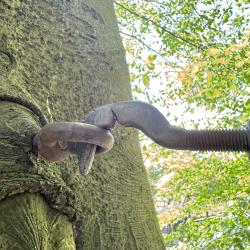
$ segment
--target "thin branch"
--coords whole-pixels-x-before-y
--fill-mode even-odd
[[[204,25],[207,26],[207,22],[205,22],[204,18],[201,17],[201,16],[196,9],[194,5],[190,5],[192,6],[195,13],[199,18]]]
[[[157,1],[147,1],[145,2],[151,3],[155,3],[159,5],[160,5],[160,6],[165,8],[166,6],[166,5]]]
[[[145,90],[144,95],[146,95],[146,97],[148,100],[150,104],[153,104],[153,102],[150,97],[147,91],[146,92]]]
[[[178,40],[182,40],[184,42],[193,46],[194,47],[199,48],[201,49],[202,47],[197,45],[182,37],[180,37],[176,35],[172,32],[168,30],[164,27],[154,21],[143,15],[137,14],[139,13],[134,12],[121,4],[115,1],[113,2],[122,8],[129,12],[133,15],[150,22],[154,25],[161,29],[170,35]]]
[[[194,4],[191,4],[192,7],[195,13],[199,18],[203,24],[204,25],[212,30],[217,31],[215,32],[219,32],[219,30],[215,29],[216,28],[210,27],[208,25],[207,20],[204,19],[201,15],[196,9]],[[163,3],[161,3],[157,1],[145,1],[152,4],[155,6],[155,4],[157,4],[161,7],[165,9],[167,6]],[[169,13],[168,16],[172,20],[174,21],[174,19],[170,16],[173,15],[173,13]],[[164,14],[165,16],[165,13]]]
[[[147,44],[137,37],[131,34],[128,34],[122,31],[119,32],[124,35],[132,38],[136,40],[141,43],[141,44],[147,48],[151,51],[155,53],[161,57],[166,63],[170,64],[175,67],[176,67],[178,66],[173,63],[169,61],[163,56],[158,52]]]
[[[145,1],[148,3],[152,4],[154,6],[158,5],[164,9],[165,10],[167,6],[165,4],[155,1]],[[172,15],[172,12],[168,12],[167,14],[166,12],[163,14],[169,15],[167,16]]]
[[[203,24],[210,29],[214,30],[214,31],[218,32],[220,31],[216,29],[210,26],[210,28],[207,21],[207,20],[204,19],[201,15],[196,9],[194,4],[191,5],[195,13],[200,19]]]

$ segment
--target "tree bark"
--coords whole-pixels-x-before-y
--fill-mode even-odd
[[[40,0],[0,0],[0,118],[0,249],[148,249],[153,250],[164,249],[153,205],[146,173],[143,165],[136,130],[119,128],[113,133],[116,141],[113,150],[104,155],[96,156],[92,170],[88,176],[80,176],[76,157],[72,157],[61,163],[49,163],[37,158],[31,151],[31,142],[33,137],[46,122],[61,121],[80,121],[86,113],[97,106],[118,101],[132,99],[127,67],[111,0]]]

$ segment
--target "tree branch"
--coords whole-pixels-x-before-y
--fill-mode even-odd
[[[164,9],[165,11],[167,6],[163,3],[161,3],[157,1],[145,1],[148,3],[152,4],[154,6],[158,5]],[[171,15],[172,15],[172,12],[165,13],[164,11],[164,14]]]
[[[160,56],[166,63],[170,64],[175,67],[177,67],[177,65],[169,61],[157,51],[151,47],[147,44],[137,37],[131,34],[128,34],[122,31],[119,32],[124,35],[132,38],[138,41],[139,42],[148,49],[153,52]]]
[[[210,29],[215,31],[218,32],[220,31],[208,25],[207,19],[206,21],[196,9],[195,5],[193,4],[191,4],[192,7],[195,13],[199,18],[204,25]]]
[[[124,9],[129,12],[133,15],[150,22],[151,23],[164,31],[170,35],[178,40],[180,40],[190,45],[192,45],[192,47],[194,47],[202,49],[202,47],[193,43],[190,41],[182,37],[177,36],[177,35],[172,32],[168,30],[164,27],[154,21],[143,15],[141,15],[129,9],[116,1],[114,1],[114,3]]]
[[[152,4],[156,4],[165,9],[167,6],[163,3],[156,1],[145,1]]]

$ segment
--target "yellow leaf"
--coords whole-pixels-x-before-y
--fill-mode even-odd
[[[213,97],[220,97],[221,96],[221,92],[217,89],[215,91],[214,89]]]
[[[207,71],[206,73],[207,81],[212,81],[212,79],[213,75],[211,71]]]
[[[148,56],[145,62],[146,64],[150,64],[151,63],[156,59],[157,55],[148,55]]]
[[[236,62],[235,65],[236,68],[240,68],[244,65],[244,61],[238,61],[240,62]]]
[[[249,116],[247,115],[242,115],[244,116],[240,116],[239,119],[244,122],[248,122],[249,120]]]
[[[229,61],[224,58],[216,58],[214,61],[214,63],[223,64],[227,64],[228,62]]]
[[[232,44],[228,49],[232,50],[230,51],[232,52],[237,51],[247,46],[247,42],[248,44],[247,40],[243,41],[242,43],[238,44]]]
[[[177,80],[182,81],[180,82],[184,82],[187,78],[187,76],[186,71],[181,71],[179,72],[178,73]]]
[[[198,65],[194,65],[191,69],[191,75],[194,76],[199,70],[199,66]]]
[[[193,77],[200,69],[201,68],[207,65],[207,61],[198,61],[198,62],[191,64],[188,66],[188,70],[191,74]]]
[[[215,48],[210,48],[210,50],[209,48],[207,52],[208,54],[208,55],[212,56],[217,55],[222,52],[220,51],[222,50]]]
[[[231,55],[233,52],[232,48],[230,47],[226,49],[225,50],[225,55]]]

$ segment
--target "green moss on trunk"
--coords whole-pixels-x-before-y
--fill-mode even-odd
[[[132,98],[127,67],[111,0],[75,0],[67,1],[55,0],[35,1],[27,0],[13,1],[5,0],[0,2],[1,23],[0,32],[0,94],[6,94],[29,101],[38,107],[49,121],[79,121],[90,110],[99,105]],[[155,214],[146,173],[142,161],[136,130],[119,128],[114,133],[116,144],[111,152],[96,157],[93,168],[88,176],[80,176],[75,156],[59,164],[46,163],[36,157],[30,152],[32,136],[40,127],[37,117],[24,107],[8,102],[0,101],[0,174],[0,198],[3,206],[6,201],[5,197],[24,192],[41,193],[49,206],[57,209],[58,216],[63,213],[76,225],[76,249],[145,249],[156,250],[164,248]]]
[[[15,195],[0,203],[0,249],[7,250],[33,250],[37,249],[46,250],[74,250],[75,246],[72,225],[66,216],[58,214],[58,211],[51,209],[41,197],[40,195],[36,194],[25,193],[21,195]]]

